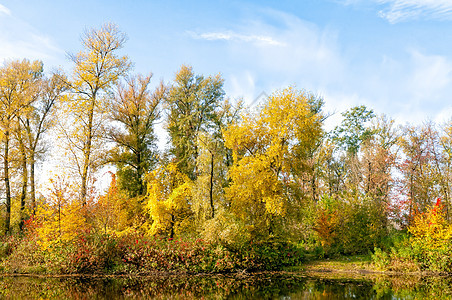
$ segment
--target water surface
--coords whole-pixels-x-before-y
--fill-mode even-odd
[[[153,299],[292,299],[452,299],[452,279],[439,277],[416,277],[362,276],[358,278],[349,278],[332,274],[325,274],[314,276],[301,273],[282,273],[241,274],[237,275],[200,275],[194,276],[182,275],[135,277],[48,277],[6,276],[0,277],[0,298],[15,299]]]

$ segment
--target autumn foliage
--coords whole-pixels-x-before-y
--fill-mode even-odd
[[[192,67],[183,64],[171,82],[151,86],[151,76],[131,75],[132,61],[120,52],[128,38],[115,24],[108,23],[97,29],[88,29],[82,37],[82,50],[69,56],[74,68],[67,75],[60,71],[45,76],[42,62],[23,60],[7,62],[0,68],[0,104],[1,192],[5,201],[1,209],[0,269],[19,271],[21,261],[29,272],[78,273],[140,273],[152,270],[182,270],[188,272],[223,272],[241,269],[271,269],[301,262],[305,250],[321,257],[375,252],[382,257],[397,258],[433,270],[450,270],[452,158],[452,126],[429,123],[419,126],[397,126],[395,121],[362,105],[353,107],[341,114],[342,120],[332,131],[326,132],[325,121],[330,114],[323,109],[323,98],[292,86],[275,91],[252,107],[228,98],[221,74],[206,76],[195,73]],[[39,189],[35,178],[50,149],[55,154],[56,166]],[[166,146],[159,150],[156,126],[160,122],[168,137]],[[111,178],[108,188],[98,188],[108,182],[99,179],[104,175]],[[393,240],[400,235],[407,237],[399,245]],[[439,197],[443,199],[432,207],[430,201]]]

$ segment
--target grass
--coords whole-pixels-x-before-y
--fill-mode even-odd
[[[286,271],[296,272],[296,271],[309,273],[315,275],[320,275],[326,273],[349,274],[366,274],[379,272],[373,268],[371,259],[371,255],[355,255],[353,256],[341,256],[334,258],[320,259],[316,259],[312,257],[307,256],[307,262],[299,266],[287,268]]]

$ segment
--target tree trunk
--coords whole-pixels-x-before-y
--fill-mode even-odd
[[[215,211],[213,199],[213,188],[214,170],[214,155],[215,154],[211,153],[211,163],[210,182],[210,187],[209,194],[211,210],[211,218],[214,218],[215,216]]]
[[[171,221],[170,225],[171,223],[170,234],[170,239],[173,239],[174,235],[174,230],[175,218],[174,214],[171,214]]]
[[[137,180],[139,185],[138,194],[133,196],[143,196],[145,193],[145,189],[144,185],[143,176],[145,172],[145,170],[143,170],[142,163],[141,155],[141,151],[140,149],[137,153]]]
[[[20,220],[19,227],[20,231],[22,231],[25,220],[25,204],[27,189],[28,182],[27,161],[27,157],[25,147],[23,141],[21,137],[19,137],[19,145],[21,154],[22,182],[22,188],[20,198]]]
[[[5,132],[5,136],[4,157],[4,180],[5,184],[6,202],[6,212],[4,228],[4,234],[6,235],[10,233],[10,229],[11,209],[11,192],[10,188],[9,171],[9,138],[10,140],[9,133],[10,135],[8,128]]]
[[[86,142],[83,148],[84,159],[82,167],[82,171],[81,178],[82,182],[81,191],[81,197],[82,205],[85,206],[87,202],[86,200],[87,192],[88,174],[90,162],[91,154],[91,148],[93,136],[93,120],[94,114],[95,96],[91,101],[91,106],[89,112],[87,128],[88,132]]]
[[[37,207],[36,202],[35,180],[35,162],[34,153],[31,154],[30,163],[30,200],[32,208],[32,214],[34,215],[36,212]]]
[[[317,194],[316,183],[315,168],[315,164],[313,161],[312,171],[311,182],[311,186],[312,198],[315,203],[317,202]]]

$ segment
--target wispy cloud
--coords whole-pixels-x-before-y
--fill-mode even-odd
[[[393,24],[413,20],[429,19],[442,20],[452,20],[452,0],[334,0],[343,5],[349,5],[360,6],[377,5],[378,15],[382,18]]]
[[[415,19],[425,18],[428,19],[452,19],[452,0],[377,0],[379,4],[387,5],[384,9],[379,11],[379,15],[387,20],[391,23],[395,23]]]
[[[378,15],[393,24],[396,23],[413,20],[427,19],[444,20],[452,20],[452,0],[370,0],[335,0],[339,3],[346,5],[352,5],[359,6],[363,5],[376,4],[379,6]]]
[[[270,36],[262,35],[246,34],[242,34],[231,31],[219,32],[196,33],[191,31],[187,33],[189,33],[193,38],[198,39],[202,39],[212,41],[218,40],[229,41],[234,41],[251,43],[267,45],[276,46],[285,46],[285,43],[279,41]]]
[[[2,14],[11,15],[11,11],[6,7],[4,5],[0,4],[0,15]]]
[[[407,90],[411,91],[411,100],[425,102],[427,94],[430,104],[443,101],[448,98],[448,96],[451,90],[452,76],[452,63],[448,57],[437,55],[427,55],[415,50],[411,52],[411,63],[412,67],[411,74],[407,79]]]
[[[231,98],[243,98],[245,102],[250,103],[263,92],[270,94],[272,90],[300,82],[303,88],[310,90],[320,90],[323,85],[340,84],[343,65],[343,59],[338,43],[336,31],[332,31],[328,28],[320,28],[314,24],[301,19],[294,15],[279,11],[268,9],[261,9],[254,15],[249,16],[236,24],[233,29],[221,31],[194,31],[185,32],[193,39],[212,42],[205,49],[217,49],[218,45],[214,41],[223,43],[217,50],[210,52],[216,55],[221,51],[224,62],[216,62],[217,65],[228,61],[222,68],[228,70],[230,65],[238,65],[226,78],[226,87]]]
[[[38,31],[26,22],[13,16],[8,9],[1,5],[0,6],[0,64],[6,60],[27,58],[31,60],[35,59],[39,59],[51,65],[60,64],[60,60],[59,57],[64,57],[64,51],[61,50],[50,37]]]

